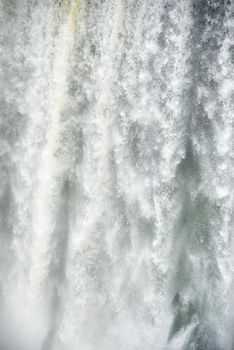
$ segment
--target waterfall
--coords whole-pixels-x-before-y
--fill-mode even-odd
[[[234,191],[234,0],[0,0],[0,170],[0,350],[234,350]]]

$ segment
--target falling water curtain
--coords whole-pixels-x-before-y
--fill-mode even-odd
[[[0,0],[0,349],[8,350],[233,350],[234,323],[234,244],[233,240],[234,168],[234,0]]]

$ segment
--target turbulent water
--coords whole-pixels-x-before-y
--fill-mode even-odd
[[[220,0],[0,0],[0,254],[0,350],[234,350],[234,115],[234,1]]]

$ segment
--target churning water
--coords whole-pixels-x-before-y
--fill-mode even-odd
[[[0,272],[0,350],[234,350],[234,60],[234,1],[224,0],[0,0]]]

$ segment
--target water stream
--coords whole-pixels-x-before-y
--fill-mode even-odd
[[[0,350],[234,350],[234,42],[234,1],[228,0],[0,0],[0,281]]]

